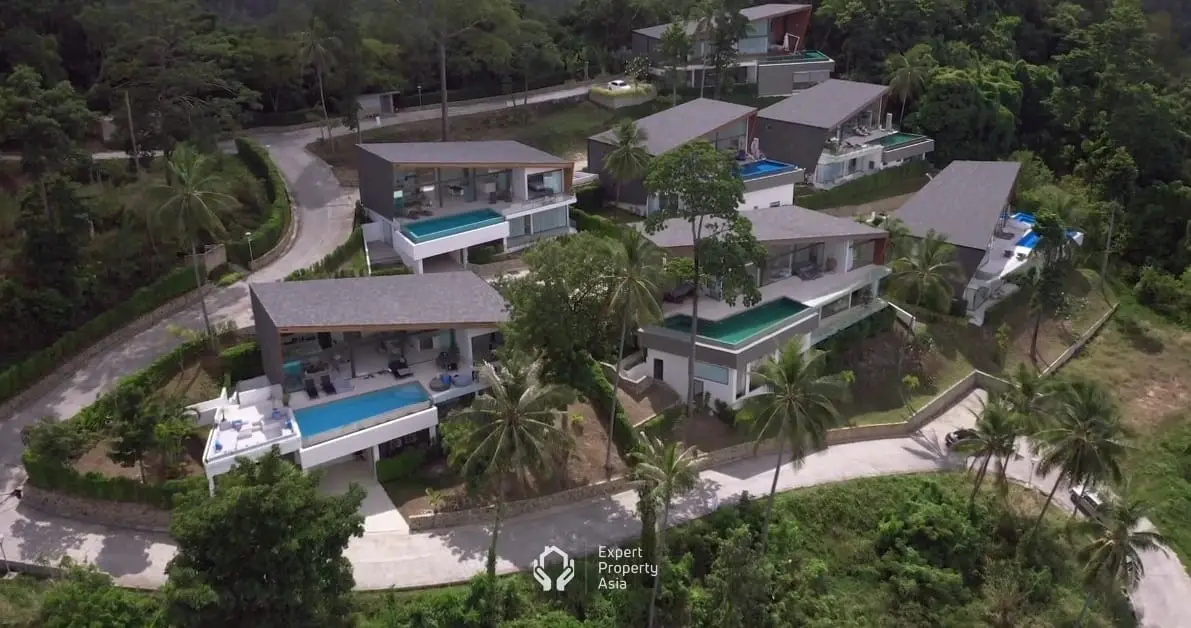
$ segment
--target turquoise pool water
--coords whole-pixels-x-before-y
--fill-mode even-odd
[[[429,401],[429,395],[420,383],[412,382],[344,398],[314,406],[293,411],[302,435],[306,438],[376,416],[403,407]]]
[[[739,344],[760,333],[788,319],[792,318],[806,310],[806,306],[793,300],[783,298],[745,311],[714,322],[700,319],[697,331],[698,335],[733,345]],[[691,317],[687,315],[676,315],[665,319],[664,326],[669,329],[689,334],[691,326]]]
[[[503,215],[489,208],[428,219],[406,224],[402,228],[402,232],[411,240],[416,243],[423,242],[461,233],[474,229],[502,222],[506,219]]]
[[[782,162],[769,159],[763,159],[761,160],[744,164],[740,166],[740,172],[743,179],[749,179],[776,174],[793,171],[796,167]]]
[[[1012,215],[1012,218],[1017,221],[1032,225],[1036,224],[1036,218],[1031,214],[1023,212],[1017,212]]]
[[[871,145],[875,144],[887,148],[894,146],[900,145],[927,139],[925,136],[914,134],[898,132],[891,135],[876,139],[867,143]]]
[[[808,62],[829,61],[831,58],[822,52],[815,50],[804,50],[792,54],[773,57],[768,57],[760,60],[760,64],[781,63],[801,63]]]

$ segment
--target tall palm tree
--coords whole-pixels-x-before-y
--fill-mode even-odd
[[[495,576],[497,543],[509,478],[523,486],[536,474],[548,474],[564,461],[567,454],[570,435],[566,428],[564,407],[570,394],[564,387],[542,382],[542,363],[514,356],[505,359],[500,367],[485,362],[480,369],[480,377],[490,388],[475,398],[470,406],[458,412],[457,416],[472,423],[463,450],[469,452],[463,463],[464,475],[481,472],[496,486],[496,500],[487,563],[488,576]]]
[[[630,321],[638,325],[655,321],[661,318],[661,308],[658,298],[665,276],[663,258],[660,250],[639,229],[623,229],[621,234],[611,245],[611,258],[609,267],[611,286],[609,310],[614,314],[620,313],[622,321],[615,371],[611,416],[615,418],[618,407],[621,372],[620,368]],[[606,447],[605,468],[609,478],[611,474],[612,433],[616,421],[611,419]]]
[[[904,122],[905,110],[908,101],[920,95],[925,89],[930,67],[925,61],[925,56],[911,52],[903,54],[894,53],[885,59],[885,73],[892,93],[901,102],[901,110],[899,116],[899,123]]]
[[[299,43],[298,52],[300,63],[304,66],[313,66],[316,72],[320,101],[327,137],[331,140],[331,126],[324,88],[324,75],[333,56],[333,52],[340,44],[338,38],[323,33],[325,29],[322,23],[315,17],[307,31],[299,33],[298,38]]]
[[[616,199],[619,203],[623,184],[641,178],[647,174],[651,157],[645,146],[648,136],[646,131],[639,128],[632,119],[622,119],[615,128],[612,148],[605,157],[605,168],[616,182]]]
[[[1057,380],[1045,378],[1035,370],[1021,363],[1009,380],[1009,388],[1005,394],[1006,399],[1021,425],[1024,432],[1035,433],[1043,429],[1046,425],[1050,403],[1055,393]]]
[[[785,448],[790,448],[792,465],[798,466],[806,456],[825,447],[827,430],[838,425],[841,419],[833,403],[846,398],[848,382],[844,374],[826,374],[825,354],[817,350],[804,351],[801,340],[795,338],[784,346],[777,357],[769,357],[750,375],[766,387],[759,395],[748,398],[743,409],[746,415],[757,424],[757,447],[768,436],[777,434],[779,446],[762,532],[761,553],[765,553],[774,505],[777,486]]]
[[[1146,505],[1138,500],[1110,499],[1096,516],[1082,522],[1081,527],[1093,537],[1076,555],[1085,563],[1084,572],[1085,582],[1089,589],[1083,608],[1077,620],[1077,626],[1082,625],[1091,603],[1096,587],[1107,584],[1123,586],[1128,592],[1135,589],[1145,571],[1140,556],[1142,551],[1162,548],[1164,541],[1161,535],[1147,526],[1144,518]]]
[[[1015,442],[1021,430],[1010,404],[1001,397],[992,397],[984,405],[978,417],[973,437],[957,444],[956,450],[974,455],[978,459],[983,459],[978,470],[969,502],[969,507],[974,506],[974,501],[992,460],[996,459],[998,463],[996,483],[1003,495],[1007,492],[1008,484],[1006,473],[1009,460],[1016,454]]]
[[[915,244],[914,249],[894,261],[892,267],[891,282],[904,293],[912,296],[914,306],[922,306],[924,301],[938,309],[943,309],[954,293],[952,282],[959,276],[959,267],[955,259],[955,249],[942,235],[930,230],[926,236]]]
[[[706,75],[711,64],[710,59],[713,48],[713,42],[716,35],[717,24],[720,18],[721,8],[719,0],[698,0],[691,8],[691,19],[695,22],[694,43],[702,43],[704,49],[702,57],[703,66],[700,77],[700,98],[704,97],[704,90],[706,83]]]
[[[1040,453],[1038,471],[1042,476],[1057,470],[1059,474],[1034,525],[1034,530],[1038,529],[1058,487],[1063,480],[1084,485],[1119,481],[1122,476],[1120,465],[1125,453],[1124,428],[1121,422],[1119,407],[1108,389],[1096,381],[1084,379],[1074,379],[1062,383],[1055,393],[1049,425],[1035,433]]]
[[[227,184],[218,171],[215,162],[211,157],[200,153],[188,144],[179,144],[167,159],[166,183],[155,186],[154,191],[162,199],[150,219],[155,229],[164,228],[172,229],[182,241],[189,245],[204,327],[214,349],[216,342],[206,305],[205,296],[201,293],[202,283],[201,263],[197,253],[197,244],[203,233],[217,238],[226,233],[216,209],[235,201],[232,196],[223,191]]]
[[[894,216],[888,216],[879,224],[880,228],[888,232],[893,255],[899,257],[910,254],[912,250],[913,241],[911,232],[909,228],[901,219]]]
[[[664,443],[657,436],[649,435],[643,439],[642,449],[632,454],[637,462],[634,468],[634,473],[638,479],[643,480],[648,488],[650,501],[662,508],[662,517],[658,531],[654,564],[659,568],[655,574],[651,594],[648,621],[648,628],[655,626],[656,601],[660,586],[662,563],[662,554],[665,550],[664,536],[674,498],[692,489],[697,481],[697,472],[694,465],[700,454],[695,447],[687,447],[681,442]]]
[[[679,68],[685,65],[691,53],[692,42],[681,22],[674,22],[662,34],[660,42],[660,50],[661,56],[667,68],[668,79],[671,86],[671,106],[677,106],[679,82]]]

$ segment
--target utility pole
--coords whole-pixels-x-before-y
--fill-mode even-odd
[[[138,177],[140,173],[139,152],[139,148],[136,141],[130,102],[129,92],[125,90],[124,96],[128,127],[130,136],[130,140],[133,154],[133,161]]]

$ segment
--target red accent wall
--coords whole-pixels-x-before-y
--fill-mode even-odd
[[[747,139],[746,150],[748,150],[748,146],[751,145],[752,138],[758,137],[757,133],[758,119],[755,114],[749,114],[747,126]]]
[[[886,249],[888,248],[889,238],[880,239],[875,242],[874,249],[874,259],[873,263],[876,265],[883,265],[886,263],[885,259]]]
[[[775,18],[770,21],[770,43],[777,45],[783,44],[785,34],[789,33],[799,38],[799,48],[806,49],[806,35],[809,29],[809,23],[811,15],[810,9],[787,15],[779,18]]]

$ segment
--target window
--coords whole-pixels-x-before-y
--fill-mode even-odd
[[[852,263],[849,270],[873,264],[875,255],[876,239],[858,243],[853,242],[852,247]]]
[[[428,351],[434,349],[434,340],[435,336],[432,334],[427,334],[419,337],[418,342],[420,351]]]
[[[562,228],[568,225],[568,208],[564,206],[550,210],[530,215],[530,219],[532,226],[532,233],[538,233]]]
[[[728,384],[728,368],[697,361],[695,363],[695,378],[703,380],[723,384]]]
[[[769,204],[769,207],[779,207],[783,204],[782,203],[781,201],[774,201]]]
[[[851,295],[850,294],[823,305],[821,311],[821,318],[826,318],[847,310],[850,306]]]

